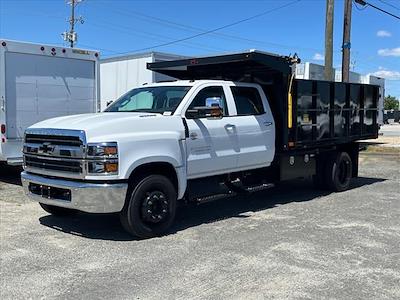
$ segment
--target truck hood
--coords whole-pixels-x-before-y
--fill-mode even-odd
[[[28,128],[33,129],[37,128],[46,129],[54,129],[81,130],[85,131],[88,141],[95,142],[109,140],[111,137],[115,139],[120,135],[144,134],[149,133],[175,132],[184,133],[183,123],[179,116],[164,116],[160,114],[132,112],[108,112],[104,113],[84,114],[52,118],[35,124]]]

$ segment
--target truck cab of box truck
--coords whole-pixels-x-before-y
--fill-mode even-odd
[[[24,133],[29,126],[43,120],[55,117],[83,113],[92,113],[98,111],[99,100],[98,69],[98,52],[79,49],[72,49],[55,46],[5,40],[0,40],[0,124],[1,128],[0,139],[0,162],[5,162],[14,165],[22,164],[22,148]]]

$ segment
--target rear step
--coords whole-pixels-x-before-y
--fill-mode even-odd
[[[218,194],[198,198],[194,199],[195,203],[200,204],[214,201],[226,198],[234,197],[238,195],[239,194],[233,191],[229,191],[231,192]],[[244,192],[251,193],[258,192],[264,190],[269,189],[275,186],[274,184],[270,183],[266,183],[264,184],[247,187],[243,189]]]

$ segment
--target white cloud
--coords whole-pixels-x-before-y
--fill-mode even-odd
[[[383,49],[379,49],[378,51],[378,55],[383,56],[400,56],[400,47],[396,48],[388,49],[390,48]]]
[[[313,59],[319,61],[323,61],[324,59],[324,55],[319,53],[315,53],[313,57]]]
[[[391,33],[385,30],[379,30],[376,35],[379,37],[391,37],[392,35]]]
[[[379,66],[379,70],[375,72],[374,72],[370,74],[379,77],[384,78],[388,80],[400,80],[400,71],[387,70],[380,67]]]

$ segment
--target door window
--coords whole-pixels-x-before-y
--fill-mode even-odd
[[[206,106],[209,107],[218,106],[222,109],[223,113],[223,117],[228,115],[228,110],[226,102],[226,98],[222,86],[213,86],[211,87],[207,87],[201,90],[195,97],[189,107],[188,110],[194,109],[196,107],[202,107]]]
[[[235,86],[231,88],[234,99],[238,116],[252,115],[256,115],[263,114],[264,110],[262,100],[258,90],[252,87],[239,87]]]

